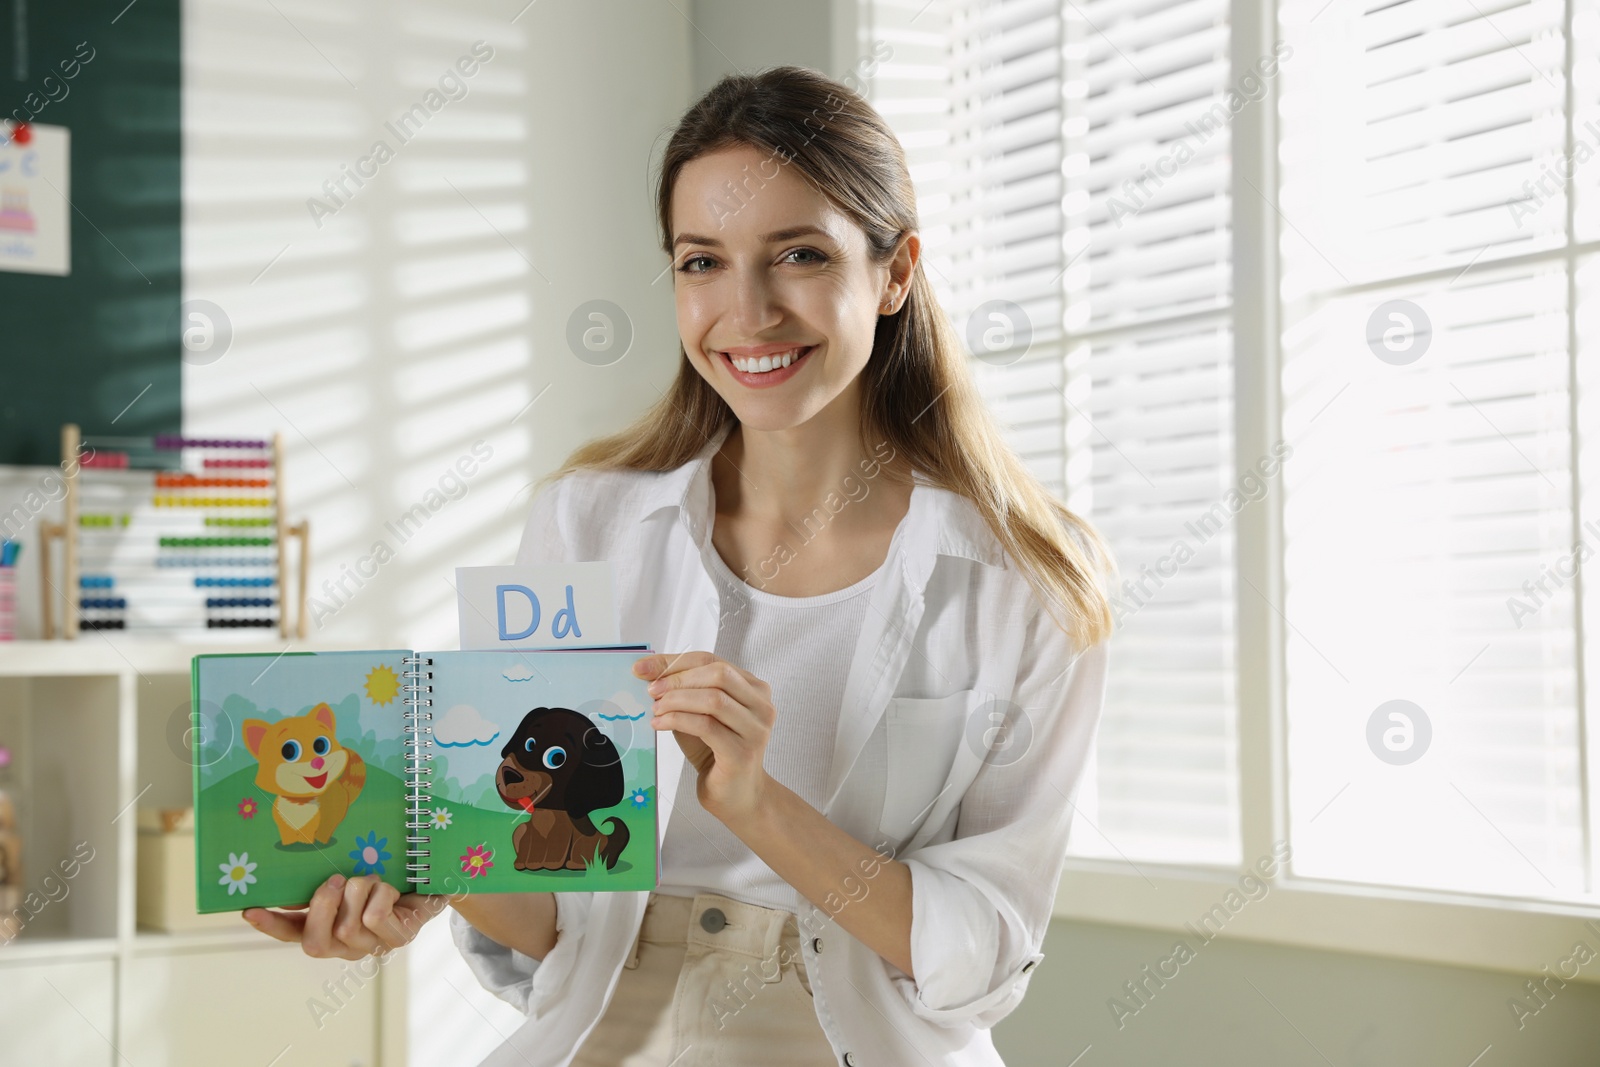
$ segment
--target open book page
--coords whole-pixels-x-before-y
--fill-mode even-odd
[[[195,766],[197,899],[200,913],[307,903],[317,886],[333,874],[374,874],[407,891],[405,866],[406,686],[407,650],[198,656],[193,663],[194,707],[191,749]]]
[[[425,783],[430,860],[429,883],[420,893],[653,890],[657,880],[655,733],[648,720],[651,698],[630,667],[644,653],[634,651],[572,650],[533,653],[504,650],[423,653],[433,661],[431,685],[431,769]]]

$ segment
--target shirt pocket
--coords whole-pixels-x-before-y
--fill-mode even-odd
[[[908,840],[926,817],[949,777],[968,723],[975,690],[960,690],[946,696],[930,698],[892,697],[886,709],[886,788],[880,830],[898,840]]]

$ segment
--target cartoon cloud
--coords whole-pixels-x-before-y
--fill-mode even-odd
[[[446,747],[486,746],[493,743],[499,735],[498,729],[473,706],[465,704],[457,704],[448,709],[443,715],[435,719],[432,728],[435,744]]]

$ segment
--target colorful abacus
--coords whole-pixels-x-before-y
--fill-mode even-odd
[[[76,425],[63,426],[63,454],[68,475],[63,523],[46,525],[41,541],[45,596],[43,618],[46,637],[56,637],[52,606],[68,598],[62,635],[71,638],[80,630],[143,630],[175,636],[215,636],[217,630],[255,632],[276,627],[282,637],[291,635],[284,593],[287,586],[286,539],[301,540],[295,634],[304,638],[308,522],[288,526],[283,511],[281,440],[276,433],[270,439],[202,438],[162,435],[147,438],[81,437]],[[51,572],[50,538],[61,537],[65,548],[61,578]]]

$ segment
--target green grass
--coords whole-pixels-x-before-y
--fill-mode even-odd
[[[433,806],[447,808],[452,818],[449,828],[430,830],[431,891],[449,893],[465,891],[493,893],[538,890],[548,891],[579,890],[614,891],[649,890],[656,887],[656,856],[655,789],[646,788],[647,803],[638,808],[627,798],[618,806],[594,811],[589,816],[600,832],[607,832],[606,820],[614,816],[627,825],[630,837],[614,868],[608,870],[600,857],[584,870],[519,871],[514,868],[513,829],[528,818],[527,813],[505,807],[493,811],[440,797]],[[462,871],[461,858],[470,846],[486,845],[493,851],[491,868],[472,878]]]
[[[274,797],[256,786],[254,762],[202,790],[198,803],[200,818],[197,836],[197,896],[199,912],[236,911],[255,906],[277,907],[303,904],[331,874],[356,875],[355,840],[374,830],[391,857],[383,862],[382,880],[404,891],[423,890],[405,881],[405,790],[403,780],[368,761],[368,782],[327,845],[283,845],[270,809]],[[655,788],[646,788],[647,803],[636,807],[628,797],[619,805],[590,813],[594,824],[605,833],[607,817],[616,816],[628,826],[630,838],[614,868],[608,870],[601,859],[584,870],[520,871],[514,869],[513,828],[528,817],[524,812],[504,807],[492,811],[442,797],[433,805],[451,811],[450,827],[417,831],[430,837],[430,892],[611,891],[652,890],[656,885]],[[231,853],[248,855],[256,882],[231,895],[219,879]],[[493,866],[475,878],[462,873],[460,857],[473,845],[488,845]],[[249,820],[238,814],[238,802],[248,795],[256,800],[257,812]]]
[[[282,906],[306,903],[314,889],[336,872],[352,877],[358,862],[348,854],[356,848],[356,838],[375,831],[391,858],[383,862],[383,881],[408,890],[405,880],[404,786],[400,779],[370,762],[366,784],[328,844],[283,846],[270,806],[275,798],[255,785],[256,764],[252,763],[202,790],[198,801],[197,864],[198,869],[197,900],[200,913],[242,909],[257,906]],[[234,894],[218,882],[222,875],[219,865],[228,862],[230,853],[247,853],[257,882]],[[254,798],[258,811],[247,820],[238,811],[239,801],[246,796]]]

